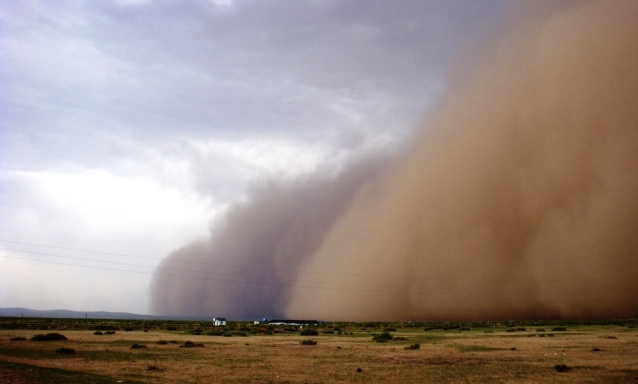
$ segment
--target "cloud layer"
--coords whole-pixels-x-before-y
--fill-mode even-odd
[[[265,185],[247,201],[230,210],[211,238],[173,252],[158,270],[152,289],[153,311],[163,314],[201,314],[234,317],[280,316],[358,320],[477,319],[577,317],[629,317],[638,315],[634,293],[638,288],[638,160],[638,26],[633,19],[638,9],[632,1],[595,1],[556,6],[535,3],[519,12],[498,36],[474,49],[470,58],[461,56],[450,76],[450,88],[409,149],[390,164],[381,168],[378,161],[361,162],[337,176],[320,175]],[[196,278],[171,277],[183,265],[197,266]]]

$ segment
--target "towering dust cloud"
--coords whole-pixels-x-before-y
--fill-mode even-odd
[[[635,1],[588,1],[553,8],[535,7],[534,16],[520,19],[472,57],[472,64],[457,65],[450,77],[450,87],[432,118],[427,121],[411,149],[387,168],[362,164],[334,178],[316,176],[286,184],[276,182],[230,212],[222,229],[207,240],[176,251],[163,263],[162,267],[193,269],[193,261],[205,279],[187,279],[168,276],[179,272],[159,269],[152,287],[154,312],[168,314],[216,314],[234,317],[271,315],[332,320],[426,320],[637,317],[638,311],[638,153],[638,5]],[[242,269],[225,267],[230,264],[250,267]]]

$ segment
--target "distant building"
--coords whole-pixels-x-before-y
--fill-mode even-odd
[[[226,326],[227,323],[225,318],[213,318],[214,327],[215,326]]]
[[[275,325],[292,325],[297,326],[312,325],[319,326],[323,324],[323,321],[319,320],[289,320],[273,319],[268,322],[268,324]]]

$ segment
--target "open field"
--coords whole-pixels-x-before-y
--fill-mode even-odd
[[[0,318],[0,383],[37,383],[60,382],[97,383],[133,382],[174,383],[216,382],[235,383],[322,383],[355,382],[365,383],[410,382],[502,382],[617,383],[638,382],[638,321],[430,323],[327,323],[315,328],[317,336],[302,336],[297,328],[230,321],[228,326],[214,328],[211,323],[191,321],[135,321],[113,320]],[[49,341],[32,341],[34,334],[60,333],[69,340]],[[373,341],[386,330],[394,338],[384,342]],[[75,351],[72,355],[57,353],[60,347]],[[315,340],[317,345],[302,345],[301,340]],[[421,349],[404,349],[418,343]],[[566,367],[567,372],[559,372],[556,368]],[[131,348],[135,343],[147,347]]]

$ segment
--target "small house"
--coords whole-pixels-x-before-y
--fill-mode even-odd
[[[225,318],[213,318],[214,327],[215,326],[226,326],[227,323]]]

